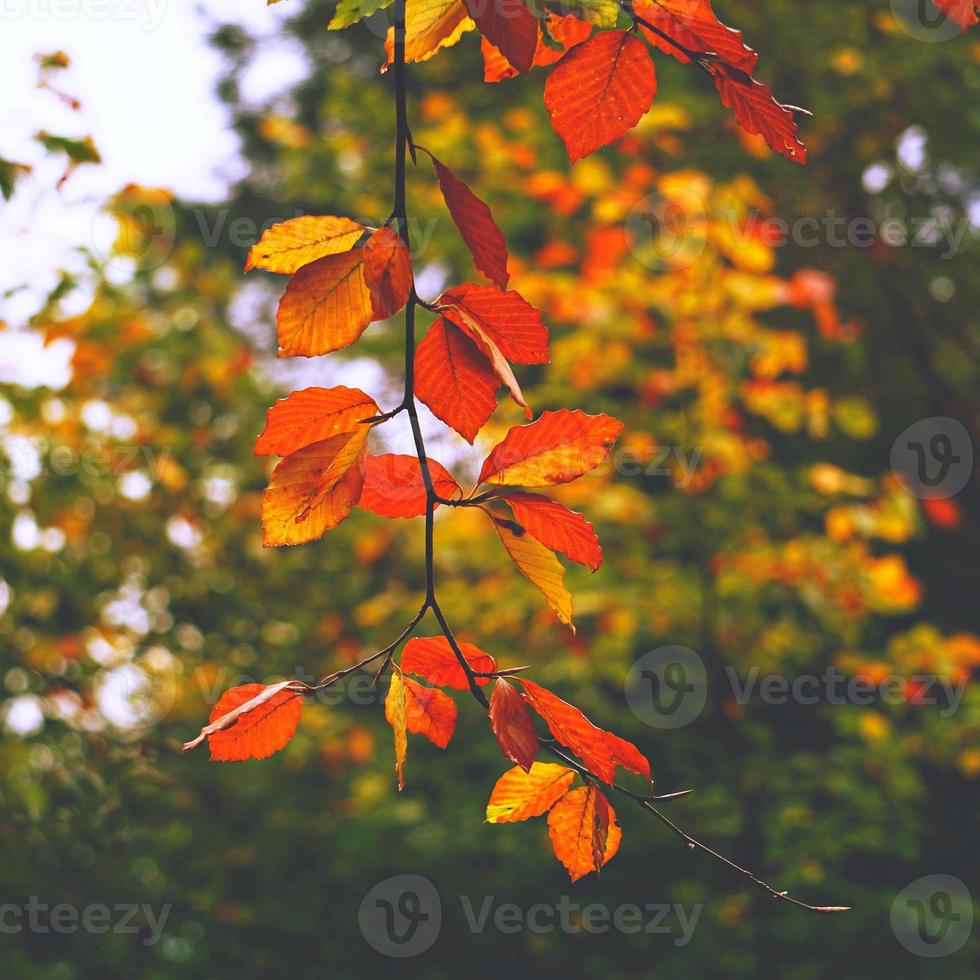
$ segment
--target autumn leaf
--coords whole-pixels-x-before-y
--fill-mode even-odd
[[[457,715],[457,707],[452,698],[438,689],[426,687],[409,678],[400,677],[404,688],[405,712],[406,727],[409,732],[421,734],[438,747],[444,749],[448,745],[454,731]]]
[[[631,33],[624,31],[599,32],[586,41],[570,49],[556,64],[545,83],[544,102],[554,129],[562,140],[573,163],[621,137],[639,122],[652,105],[657,86],[654,66],[645,44]]]
[[[486,818],[489,823],[508,823],[519,822],[544,814],[562,797],[567,793],[576,775],[575,770],[556,764],[534,762],[529,771],[516,767],[503,774],[493,788],[487,807]]]
[[[395,518],[410,518],[426,514],[427,500],[426,491],[418,458],[414,456],[386,454],[367,457],[365,463],[364,484],[358,506],[384,517]],[[428,465],[436,494],[443,499],[452,499],[461,494],[461,488],[453,476],[439,463],[430,459]]]
[[[303,448],[282,460],[275,469],[262,499],[263,547],[300,544],[318,539],[327,530],[334,527],[347,517],[360,496],[364,479],[363,459],[368,426],[363,426],[364,433],[342,433]]]
[[[507,360],[524,365],[543,364],[548,362],[548,332],[542,321],[540,312],[515,291],[505,291],[494,287],[465,282],[444,292],[437,302],[440,312],[471,337],[479,348],[489,340]]]
[[[395,755],[395,768],[399,792],[404,788],[404,766],[407,754],[407,731],[405,686],[399,669],[393,663],[389,690],[385,700],[385,716],[393,731]]]
[[[406,6],[406,23],[405,56],[407,62],[423,62],[434,56],[441,48],[456,45],[464,33],[475,28],[475,24],[469,17],[462,0],[411,0]],[[394,62],[394,29],[390,28],[384,45],[387,57],[386,68]]]
[[[546,547],[590,568],[594,572],[602,562],[602,550],[592,525],[580,514],[570,510],[562,504],[541,495],[525,493],[512,493],[502,498],[512,511],[517,522],[529,534]]]
[[[389,6],[394,0],[338,0],[334,15],[328,25],[328,30],[340,30],[348,27],[373,14],[379,10]]]
[[[328,255],[348,252],[358,241],[367,229],[361,224],[345,217],[325,216],[302,216],[276,224],[264,231],[258,242],[250,248],[245,268],[246,272],[253,268],[261,268],[272,272],[292,275],[302,267]]]
[[[466,335],[440,317],[432,325],[415,352],[415,395],[439,418],[472,444],[480,429],[491,416],[496,406],[496,393],[500,382],[489,361]]]
[[[531,69],[538,40],[538,21],[525,4],[525,0],[463,0],[466,9],[484,37],[494,44],[513,67],[523,74]]]
[[[287,456],[303,447],[344,432],[369,431],[362,421],[379,414],[379,408],[372,398],[360,390],[340,386],[329,389],[314,387],[292,392],[287,398],[280,400],[268,410],[266,426],[256,443],[254,451],[255,456],[275,455]]]
[[[492,730],[503,755],[526,771],[530,771],[538,751],[539,744],[532,720],[520,692],[504,678],[497,678],[490,699],[489,716]]]
[[[723,64],[717,63],[708,65],[723,104],[733,110],[739,125],[749,133],[762,136],[772,150],[799,164],[806,164],[807,150],[797,137],[798,127],[795,120],[796,107],[783,106],[776,101],[770,89],[744,72]]]
[[[446,637],[414,637],[406,644],[402,659],[402,671],[424,677],[430,684],[462,691],[470,690],[467,677]],[[475,673],[490,674],[497,670],[497,661],[491,656],[471,643],[459,642],[460,652]],[[476,677],[476,683],[482,686],[489,682],[490,677]]]
[[[550,13],[547,16],[547,26],[552,39],[558,45],[554,47],[545,42],[539,27],[536,47],[533,59],[533,66],[546,66],[556,63],[567,50],[588,38],[592,30],[591,25],[573,15],[562,16]],[[484,62],[484,82],[492,83],[517,76],[519,72],[490,40],[484,37],[481,46]]]
[[[537,587],[561,621],[569,626],[574,633],[572,596],[564,586],[564,568],[552,552],[512,522],[494,519],[494,526],[502,543],[515,564],[525,577]]]
[[[560,410],[543,413],[539,419],[529,425],[512,428],[501,442],[489,453],[483,465],[477,482],[511,486],[548,486],[572,481],[600,464],[622,430],[622,423],[604,414],[591,416],[579,410]]]
[[[629,742],[592,724],[580,710],[532,681],[522,678],[520,682],[527,702],[543,719],[554,737],[581,759],[588,769],[605,782],[612,783],[617,765],[650,779],[649,761]]]
[[[364,249],[356,249],[345,253],[327,256],[301,268],[290,280],[278,307],[277,322],[280,348],[279,356],[315,356],[342,349],[357,340],[373,318],[371,298],[364,276]]]
[[[617,853],[621,840],[621,830],[616,821],[616,815],[604,794],[592,783],[569,792],[558,801],[548,814],[548,827],[554,853],[565,867],[573,883],[593,871],[597,872]]]
[[[453,219],[471,254],[477,269],[502,289],[506,289],[508,278],[507,264],[508,256],[504,236],[495,222],[488,206],[471,191],[467,184],[457,177],[436,158],[431,156],[443,197]]]
[[[385,320],[394,316],[407,304],[413,285],[413,273],[411,255],[402,238],[391,227],[384,227],[377,230],[363,247],[365,281],[369,291],[374,320]]]
[[[689,51],[711,55],[738,69],[751,74],[759,61],[757,52],[745,45],[741,32],[725,25],[716,16],[709,0],[634,0],[633,9],[636,15],[672,38]],[[661,50],[673,56],[684,64],[691,60],[684,52],[657,33],[644,26],[643,31],[648,40]]]
[[[302,694],[292,689],[298,682],[284,681],[273,685],[253,683],[231,688],[223,694],[210,713],[209,722],[197,738],[183,746],[184,752],[195,747],[208,737],[212,761],[237,761],[267,758],[285,746],[295,734],[303,704]]]
[[[955,24],[964,31],[980,22],[976,0],[933,0],[936,6]]]

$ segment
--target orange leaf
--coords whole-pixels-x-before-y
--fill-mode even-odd
[[[404,687],[406,727],[408,731],[424,735],[430,742],[442,749],[446,748],[453,734],[457,716],[457,707],[452,698],[440,690],[424,686],[409,678],[401,677]]]
[[[730,65],[749,73],[755,69],[759,54],[744,44],[741,32],[731,28],[719,21],[711,6],[710,0],[635,0],[633,8],[636,15],[658,28],[690,51],[713,55]],[[643,31],[650,42],[683,63],[689,63],[689,57],[656,33],[644,27]]]
[[[608,31],[599,33],[568,51],[555,66],[545,83],[544,99],[553,127],[563,142],[573,163],[621,137],[636,124],[651,107],[656,91],[655,69],[645,44],[627,31]]]
[[[571,791],[558,801],[548,814],[549,832],[555,854],[568,871],[573,883],[593,871],[597,872],[617,853],[621,840],[621,830],[616,821],[616,815],[604,794],[593,783]]]
[[[437,302],[441,312],[481,346],[488,340],[494,344],[505,358],[519,364],[543,364],[548,362],[548,332],[542,321],[540,312],[515,291],[503,291],[492,286],[464,283],[446,291]]]
[[[633,744],[593,725],[580,710],[539,685],[522,678],[520,682],[526,699],[531,706],[545,721],[554,738],[582,759],[588,769],[605,782],[611,783],[615,776],[615,767],[619,765],[634,773],[650,778],[650,763]]]
[[[709,66],[723,104],[734,111],[739,125],[749,133],[762,136],[771,149],[797,163],[805,164],[807,160],[807,150],[797,137],[798,128],[795,119],[796,108],[782,105],[776,101],[770,89],[744,72],[724,64],[716,63]]]
[[[466,675],[448,641],[445,637],[415,637],[406,644],[402,659],[402,671],[422,676],[432,684],[463,691],[470,690]],[[461,642],[458,647],[474,672],[488,674],[497,671],[497,662],[493,657],[472,644]],[[490,681],[488,677],[477,677],[477,684],[484,685]]]
[[[623,423],[604,414],[591,416],[579,410],[560,410],[543,413],[539,419],[529,425],[512,428],[501,442],[489,454],[483,464],[478,482],[514,486],[548,486],[572,481],[600,464],[621,432]]]
[[[384,517],[397,518],[410,518],[424,515],[426,511],[427,497],[419,462],[416,456],[386,454],[375,456],[368,456],[366,460],[364,484],[358,506]],[[430,459],[428,465],[436,494],[445,499],[451,499],[462,490],[454,477],[439,463]]]
[[[521,73],[529,71],[533,61],[538,39],[538,21],[525,4],[524,0],[463,0],[468,12],[482,34],[500,50],[509,63]]]
[[[343,433],[305,447],[282,460],[275,469],[262,500],[263,547],[300,544],[318,539],[327,530],[334,527],[347,517],[360,496],[364,478],[363,465],[364,443],[367,437],[367,426],[362,426],[363,432]]]
[[[210,727],[217,727],[209,736],[211,759],[217,761],[237,761],[267,758],[284,747],[295,734],[302,709],[303,699],[301,695],[285,688],[293,681],[287,681],[271,686],[255,683],[235,687],[225,692],[214,707],[209,717]]]
[[[538,751],[538,740],[533,723],[521,694],[515,687],[503,678],[497,678],[490,700],[489,715],[492,730],[503,755],[517,764],[526,771],[530,771]]]
[[[256,442],[254,452],[256,456],[274,455],[287,456],[299,449],[343,432],[355,432],[366,428],[361,422],[378,414],[379,410],[374,400],[360,390],[339,386],[329,389],[314,387],[292,392],[287,398],[280,400],[268,410],[266,427]]]
[[[559,60],[566,50],[580,43],[590,36],[592,29],[590,25],[573,15],[562,16],[550,13],[547,16],[548,28],[552,38],[562,46],[560,50],[554,48],[544,42],[540,28],[533,60],[533,66],[548,66]],[[519,72],[485,36],[482,41],[482,52],[484,59],[484,81],[490,83],[517,76]]]
[[[466,9],[461,0],[412,0],[406,7],[406,35],[405,54],[407,62],[422,62],[431,58],[443,47],[455,45],[466,31],[474,30],[475,24],[468,16]],[[386,67],[393,63],[394,41],[394,29],[389,28],[385,43]]]
[[[385,716],[393,731],[395,754],[395,768],[399,792],[404,788],[404,765],[407,754],[407,731],[405,686],[399,669],[393,664],[389,690],[385,700]]]
[[[508,257],[504,236],[495,222],[488,206],[475,195],[468,186],[433,156],[432,160],[443,197],[452,217],[472,256],[475,265],[486,277],[503,289],[507,287],[508,275],[507,267]]]
[[[486,820],[491,823],[504,823],[519,822],[544,814],[567,792],[576,775],[575,770],[555,764],[534,762],[529,771],[516,767],[503,774],[498,780],[494,787],[487,805]]]
[[[344,348],[356,341],[373,318],[371,298],[364,276],[364,249],[357,249],[341,254],[329,255],[301,268],[291,279],[280,302],[277,315],[280,356],[315,356]]]
[[[365,282],[369,290],[374,320],[384,320],[394,316],[405,306],[411,293],[413,282],[413,273],[411,255],[402,238],[391,227],[382,227],[375,232],[363,248]]]
[[[259,241],[250,249],[245,268],[246,272],[253,268],[260,268],[277,273],[292,274],[302,267],[325,256],[350,251],[366,230],[364,226],[345,217],[325,216],[302,216],[276,224],[264,231]]]
[[[540,495],[525,493],[512,493],[503,498],[512,511],[517,522],[533,537],[548,548],[590,568],[594,572],[602,562],[602,550],[592,525],[580,514],[572,511],[560,503]]]
[[[451,427],[472,444],[479,430],[496,408],[496,392],[500,383],[490,363],[470,339],[444,319],[439,317],[415,351],[415,395],[441,420]]]
[[[572,597],[564,585],[564,568],[552,552],[512,522],[494,519],[494,525],[503,545],[522,574],[538,588],[561,621],[569,626],[574,634]]]

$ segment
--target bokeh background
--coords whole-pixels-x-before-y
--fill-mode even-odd
[[[108,932],[0,927],[4,978],[370,976],[495,977],[517,968],[539,977],[975,977],[980,947],[968,924],[979,894],[980,644],[976,578],[980,512],[971,441],[979,431],[980,42],[902,0],[824,4],[718,0],[717,9],[762,55],[760,75],[784,101],[807,107],[808,167],[796,167],[735,130],[706,78],[659,56],[656,107],[620,146],[570,167],[540,103],[543,75],[486,86],[475,35],[410,72],[414,135],[487,199],[510,241],[515,287],[542,309],[553,336],[552,364],[521,373],[533,406],[607,411],[627,422],[615,462],[560,494],[597,524],[607,560],[596,576],[569,569],[579,634],[565,632],[471,513],[438,523],[438,580],[443,605],[461,636],[535,676],[647,752],[660,790],[696,789],[668,810],[685,829],[804,900],[854,906],[845,916],[819,917],[779,904],[678,841],[638,809],[617,804],[624,845],[602,876],[572,885],[550,853],[544,821],[505,827],[483,823],[485,799],[504,766],[477,708],[460,697],[460,726],[446,753],[412,739],[405,792],[395,793],[390,735],[377,694],[361,683],[305,709],[298,737],[270,761],[220,765],[180,752],[224,689],[243,680],[320,676],[386,644],[417,608],[424,587],[420,526],[359,512],[317,545],[263,552],[257,511],[268,468],[250,452],[269,404],[293,386],[349,383],[393,406],[400,381],[400,324],[373,326],[355,350],[295,365],[275,360],[274,312],[282,281],[240,268],[264,224],[310,212],[381,222],[391,210],[391,80],[378,74],[383,15],[341,34],[326,32],[333,4],[295,0],[266,9],[124,5],[100,21],[81,2],[73,20],[28,5],[4,27],[5,71],[0,167],[3,264],[0,360],[0,904],[144,905],[167,916],[162,934]],[[573,914],[564,929],[472,929],[464,910],[490,905],[677,905],[697,924],[684,944],[674,910],[666,934],[590,933]],[[359,912],[365,895],[401,873],[423,876],[442,899],[432,944],[414,957],[385,958]],[[623,680],[642,657],[669,645],[691,649],[708,676],[703,708],[683,724],[654,726]],[[474,275],[428,171],[409,173],[420,293]],[[902,464],[907,428],[924,445],[952,418],[970,433],[946,481],[926,494]],[[736,678],[819,678],[817,703],[740,694]],[[480,456],[427,416],[432,455],[472,480]],[[916,949],[893,913],[909,894],[930,909],[929,931],[954,938]],[[876,684],[903,677],[902,697],[834,698],[825,677]],[[932,907],[934,875],[953,875],[966,893]],[[486,441],[520,421],[515,406],[502,403]]]

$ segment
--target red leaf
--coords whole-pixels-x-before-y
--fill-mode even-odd
[[[365,466],[364,483],[358,506],[384,517],[397,518],[411,518],[424,515],[426,511],[426,492],[417,456],[385,454],[367,457]],[[461,489],[453,476],[439,463],[430,459],[428,463],[436,494],[445,499],[452,499]]]
[[[524,690],[525,699],[544,720],[553,736],[581,759],[588,769],[605,782],[611,783],[615,776],[615,767],[619,765],[637,774],[650,778],[650,763],[633,744],[592,724],[580,710],[539,685],[522,678],[520,682]]]
[[[508,256],[504,236],[495,222],[488,206],[473,193],[468,186],[433,156],[432,160],[443,197],[452,217],[472,256],[475,266],[489,279],[505,290],[508,280],[507,262]]]
[[[622,422],[603,414],[591,416],[579,410],[560,410],[543,413],[539,419],[529,425],[512,428],[484,461],[478,481],[513,486],[546,486],[572,481],[600,464],[623,428]]]
[[[467,678],[446,637],[416,638],[410,640],[405,648],[402,659],[402,670],[423,677],[434,685],[464,691],[469,690]],[[493,657],[472,644],[460,642],[459,647],[464,657],[474,672],[489,674],[497,671],[497,662]],[[490,682],[488,677],[477,677],[476,682],[482,686]]]
[[[980,16],[978,16],[976,0],[934,0],[935,5],[954,23],[963,31],[980,23]]]
[[[382,227],[377,230],[363,247],[364,259],[364,276],[370,295],[374,320],[384,320],[394,316],[405,306],[411,293],[413,278],[411,255],[402,238],[391,227]]]
[[[710,64],[710,69],[723,104],[734,111],[739,125],[749,133],[762,136],[771,149],[793,161],[802,164],[807,162],[807,150],[797,136],[798,128],[795,119],[795,108],[778,104],[769,88],[743,72],[723,64]]]
[[[212,761],[237,761],[267,758],[285,746],[295,734],[302,708],[303,696],[284,688],[284,684],[272,686],[280,688],[254,708],[236,715],[229,726],[210,735],[209,742]],[[225,692],[214,707],[208,721],[214,723],[270,690],[267,685],[252,683],[233,688]]]
[[[415,352],[415,395],[439,418],[472,444],[480,429],[493,413],[496,406],[496,392],[500,383],[490,363],[470,339],[441,317],[433,324]]]
[[[711,54],[732,66],[748,73],[755,69],[759,54],[744,44],[741,33],[720,22],[712,9],[710,0],[635,0],[633,8],[636,15],[658,28],[689,50],[699,53]],[[684,53],[656,33],[644,27],[644,33],[655,46],[686,64],[690,60]]]
[[[437,302],[441,313],[471,337],[478,347],[483,347],[483,339],[480,334],[485,334],[507,360],[520,364],[542,364],[548,362],[548,332],[542,321],[540,312],[515,291],[503,291],[492,286],[465,283],[444,292]]]
[[[494,44],[520,73],[527,73],[532,65],[538,37],[538,21],[522,0],[463,0],[464,6],[482,34]]]
[[[280,400],[268,410],[266,427],[256,442],[254,452],[255,456],[276,455],[285,457],[304,447],[329,438],[342,432],[356,432],[363,420],[373,417],[379,410],[374,400],[360,390],[339,386],[329,389],[314,387],[292,392],[287,398]]]
[[[558,61],[565,52],[590,37],[592,26],[573,15],[562,16],[548,13],[548,27],[553,39],[561,45],[561,49],[556,49],[545,43],[539,28],[538,38],[533,60],[533,66],[548,66]],[[491,83],[514,77],[519,73],[500,51],[485,36],[482,40],[482,52],[484,59],[484,81]]]
[[[588,567],[594,572],[602,563],[602,550],[592,525],[580,514],[570,510],[562,504],[541,495],[526,493],[514,493],[505,497],[504,501],[511,509],[517,522],[533,537],[548,548],[561,553],[570,559]]]
[[[490,700],[489,714],[491,727],[503,755],[525,770],[529,772],[537,754],[538,748],[538,741],[534,726],[524,701],[519,691],[503,678],[497,678]]]
[[[599,33],[568,51],[555,66],[544,85],[544,99],[553,127],[564,143],[572,163],[618,139],[634,126],[651,107],[657,88],[654,66],[644,42],[626,31],[609,31]]]

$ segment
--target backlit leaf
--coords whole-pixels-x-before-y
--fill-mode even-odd
[[[402,670],[422,677],[434,685],[463,691],[470,690],[467,677],[446,637],[414,637],[406,644],[402,659]],[[458,645],[465,659],[474,672],[489,674],[497,671],[497,662],[493,657],[471,643],[459,642]],[[477,677],[476,682],[482,686],[489,682],[489,677]]]
[[[249,251],[245,269],[259,268],[278,273],[292,274],[302,267],[325,256],[347,252],[355,245],[365,231],[365,226],[345,217],[325,216],[301,216],[274,225],[265,231],[259,240]]]
[[[526,73],[532,65],[538,38],[538,22],[523,0],[463,0],[466,9],[484,37],[488,39],[520,73]]]
[[[565,51],[589,37],[592,29],[590,24],[572,15],[562,16],[549,13],[547,17],[548,30],[553,41],[557,42],[558,47],[553,47],[545,41],[539,27],[536,47],[533,59],[533,66],[548,66],[559,60]],[[507,59],[485,36],[482,41],[481,48],[484,59],[484,82],[496,82],[517,76],[519,72]],[[615,0],[608,0],[612,7],[614,24],[618,9]]]
[[[411,0],[406,5],[406,33],[405,56],[407,62],[422,62],[432,57],[443,47],[456,45],[464,33],[475,28],[475,24],[469,17],[462,0]],[[393,64],[394,42],[394,29],[390,28],[385,43],[387,58],[386,66]]]
[[[539,746],[534,726],[521,693],[511,684],[503,678],[497,678],[490,699],[489,716],[492,730],[503,755],[528,772],[534,762]]]
[[[395,768],[399,790],[404,789],[404,766],[407,754],[407,731],[405,686],[400,672],[396,665],[392,665],[392,673],[389,690],[385,700],[385,716],[393,731],[395,755]]]
[[[616,815],[604,794],[593,783],[570,791],[554,805],[548,815],[549,834],[555,854],[567,870],[573,883],[593,871],[597,872],[617,853],[621,840],[621,830],[616,821]]]
[[[564,585],[565,570],[552,551],[547,548],[521,529],[509,522],[494,519],[494,526],[506,550],[523,575],[537,587],[561,621],[575,631],[572,619],[573,610],[572,597]]]
[[[432,325],[415,352],[415,394],[438,418],[457,431],[462,437],[472,444],[480,429],[491,416],[496,406],[496,391],[501,384],[488,359],[467,336],[440,317]]]
[[[564,766],[548,763],[534,762],[529,771],[516,767],[503,774],[494,786],[487,807],[486,818],[489,823],[508,823],[519,822],[544,814],[562,797],[567,793],[576,775],[575,771]]]
[[[615,776],[615,768],[619,765],[634,773],[650,778],[650,763],[633,744],[592,724],[580,710],[534,682],[522,678],[520,682],[527,702],[544,720],[555,739],[564,745],[580,758],[589,770],[605,782],[611,783]]]
[[[254,451],[255,456],[275,455],[286,456],[307,445],[327,439],[339,433],[368,429],[361,422],[378,414],[379,410],[374,400],[360,390],[339,386],[329,389],[314,387],[292,392],[287,398],[280,400],[268,410],[266,426],[256,443]]]
[[[622,430],[622,423],[604,414],[591,416],[579,410],[560,410],[543,413],[539,419],[529,425],[512,428],[487,457],[482,467],[478,482],[514,486],[547,486],[568,482],[599,466]]]
[[[401,677],[404,689],[406,727],[409,732],[421,734],[439,748],[445,749],[453,734],[457,716],[457,707],[453,699],[442,691],[435,688],[426,687],[408,677]]]
[[[384,517],[397,518],[410,518],[424,515],[426,511],[427,497],[419,462],[416,456],[386,454],[375,456],[368,456],[365,462],[364,484],[358,506]],[[439,463],[430,459],[428,465],[436,494],[445,499],[452,499],[461,494],[461,489],[453,476]]]
[[[502,498],[512,511],[517,522],[529,534],[548,548],[589,567],[594,572],[602,562],[602,550],[592,525],[580,514],[572,511],[560,503],[540,495],[525,493],[514,493]]]
[[[408,301],[413,285],[413,272],[410,252],[401,237],[391,227],[383,227],[374,233],[363,248],[365,282],[369,290],[374,320],[383,320],[392,317],[400,311]]]
[[[363,248],[340,254],[329,255],[301,268],[290,280],[278,307],[277,320],[280,356],[316,356],[341,349],[355,342],[373,318],[371,298],[365,279]]]
[[[544,100],[554,129],[564,143],[573,163],[621,137],[641,120],[651,106],[656,92],[656,77],[653,63],[644,42],[627,31],[608,31],[599,33],[568,51],[555,66],[545,83]]]

